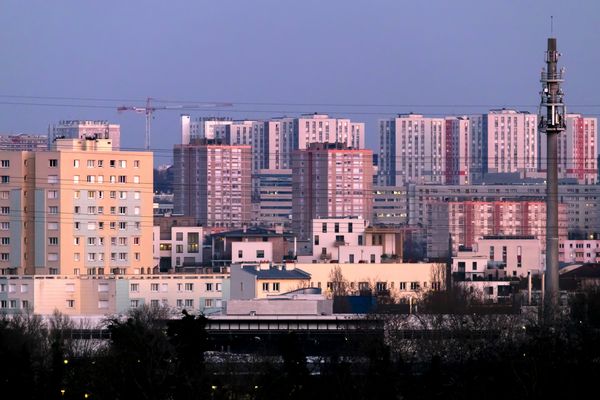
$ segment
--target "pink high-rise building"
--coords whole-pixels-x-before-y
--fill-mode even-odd
[[[175,145],[174,150],[174,213],[196,218],[204,227],[241,227],[251,222],[251,147],[247,145],[230,145],[218,144],[214,141],[198,140],[186,145]]]
[[[545,220],[546,206],[545,202],[539,201],[495,201],[491,202],[475,201],[466,201],[462,202],[448,202],[448,223],[449,233],[452,240],[453,254],[455,254],[460,246],[472,247],[477,240],[485,236],[516,236],[531,235],[539,239],[544,248],[546,232],[546,224]],[[567,227],[566,206],[562,203],[559,207],[559,237],[567,238]]]
[[[311,143],[306,150],[298,150],[293,153],[292,165],[293,187],[292,195],[293,225],[294,232],[302,239],[311,238],[312,220],[316,218],[359,217],[370,221],[372,214],[372,151],[351,149],[342,144],[320,143]]]

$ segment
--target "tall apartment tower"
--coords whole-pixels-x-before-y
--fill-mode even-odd
[[[378,179],[380,185],[391,186],[399,186],[410,183],[444,183],[446,178],[445,154],[446,142],[446,123],[444,118],[432,118],[417,114],[405,114],[392,118],[379,121],[380,141],[380,149]]]
[[[311,143],[342,143],[349,148],[356,149],[364,149],[365,124],[358,122],[353,122],[348,119],[340,119],[332,118],[325,114],[305,114],[298,118],[284,117],[270,120],[265,122],[266,148],[268,155],[268,169],[289,169],[292,165],[292,154],[294,150],[307,149]]]
[[[474,140],[476,136],[473,135],[470,118],[464,117],[447,117],[445,120],[445,131],[446,139],[445,156],[445,172],[444,180],[445,184],[454,185],[465,185],[481,181],[481,141]]]
[[[509,109],[500,109],[498,110],[491,110],[486,114],[470,116],[474,140],[481,143],[481,165],[483,174],[519,173],[523,177],[536,172],[538,167],[538,146],[537,115]]]
[[[193,118],[189,115],[183,113],[180,117],[181,121],[181,144],[190,144],[191,140],[206,139],[212,140],[215,139],[224,139],[226,127],[232,123],[231,118],[225,117],[203,117]]]
[[[120,125],[116,124],[112,124],[107,121],[81,120],[61,120],[58,124],[50,125],[48,131],[48,147],[52,147],[52,142],[57,138],[80,139],[92,138],[99,139],[110,139],[112,143],[112,147],[115,151],[120,149]]]
[[[133,152],[113,151],[110,139],[59,139],[54,142],[52,150],[41,152],[0,151],[0,271],[4,274],[62,274],[73,275],[135,274],[152,272],[152,229],[153,157],[151,152]]]
[[[306,150],[295,150],[292,162],[292,217],[292,224],[294,231],[300,239],[308,239],[312,237],[312,220],[316,218],[361,217],[365,220],[370,220],[372,216],[372,150],[351,149],[340,143],[311,143]]]
[[[565,135],[558,135],[558,178],[576,180],[578,184],[594,184],[598,183],[598,163],[597,159],[598,141],[598,133],[597,118],[593,117],[586,117],[579,114],[574,114],[570,113],[565,116]],[[539,167],[541,172],[546,172],[547,146],[546,139],[540,136],[540,160]]]
[[[251,222],[251,145],[226,145],[214,140],[195,140],[189,145],[174,145],[174,212],[195,218],[206,227],[241,227]]]

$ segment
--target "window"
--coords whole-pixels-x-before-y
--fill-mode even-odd
[[[58,253],[48,253],[47,258],[48,261],[58,261]]]
[[[176,235],[176,241],[183,241],[183,233],[181,232],[177,232]]]
[[[375,254],[371,254],[370,257],[370,261],[371,263],[375,263],[376,261],[376,256]]]
[[[152,293],[153,292],[158,292],[159,290],[159,284],[157,283],[151,283],[150,288]]]
[[[0,240],[0,244],[5,245],[9,245],[10,243],[10,238],[8,237],[2,237]]]
[[[133,244],[135,245],[139,245],[140,243],[140,237],[133,237]]]
[[[21,287],[21,293],[28,293],[29,291],[29,285],[27,284],[22,284]]]
[[[91,190],[87,192],[87,195],[88,199],[94,199],[95,197],[95,191]]]
[[[139,184],[140,182],[140,177],[136,175],[133,178],[133,183],[135,184]]]
[[[215,289],[217,292],[221,292],[222,290],[222,284],[220,283],[215,283]]]
[[[183,299],[177,299],[176,302],[177,307],[181,307],[179,308],[183,307]]]
[[[238,258],[241,258],[239,259],[243,258],[243,250],[238,250]]]
[[[116,191],[110,191],[109,193],[109,197],[112,199],[116,199]]]
[[[213,307],[213,299],[205,299],[204,304],[204,305],[206,308],[211,307]]]
[[[353,223],[348,223],[348,232],[351,233],[353,232]]]
[[[127,212],[127,207],[121,206],[119,208],[119,214],[121,215],[125,215]]]
[[[139,191],[135,191],[134,194],[134,199],[139,200],[140,198],[140,193]]]
[[[74,199],[79,199],[80,197],[80,191],[78,190],[76,190],[72,193],[74,193]]]
[[[327,223],[322,223],[322,231],[323,233],[327,233]]]
[[[92,262],[96,260],[96,253],[88,253],[88,258],[87,256],[88,261],[91,261]]]
[[[103,166],[103,160],[98,160],[97,162],[97,166],[100,168],[104,167]]]
[[[119,229],[121,230],[125,230],[126,228],[126,222],[119,222]]]
[[[10,212],[10,207],[5,206],[1,206],[3,207],[0,207],[0,214],[9,214]]]
[[[263,282],[262,285],[262,290],[266,292],[270,291],[269,290],[269,286],[271,285],[267,282]]]
[[[399,290],[403,290],[402,291],[406,290],[406,282],[400,282],[399,285]]]
[[[76,159],[74,160],[73,161],[73,167],[75,168],[79,168],[80,162],[80,161]]]
[[[140,215],[140,208],[139,206],[135,206],[134,209],[134,215]]]
[[[133,292],[139,292],[139,283],[131,283],[130,286],[130,291]]]
[[[134,168],[139,168],[140,166],[140,161],[138,160],[134,160],[133,164]]]
[[[127,179],[126,181],[126,176],[124,175],[120,175],[118,178],[118,182],[121,183],[126,183]]]
[[[48,190],[47,193],[47,198],[50,199],[57,199],[58,197],[58,191],[56,190]]]
[[[96,225],[95,222],[88,222],[87,227],[88,230],[94,230],[96,229]]]
[[[319,245],[319,235],[315,235],[314,238],[314,243],[315,245]]]
[[[74,214],[79,214],[80,212],[80,206],[74,206]]]
[[[48,240],[48,244],[51,245],[58,245],[58,237],[49,237]]]
[[[75,300],[69,299],[67,299],[66,302],[66,307],[69,308],[74,308],[75,304]]]
[[[98,308],[101,309],[107,309],[109,304],[108,305],[108,300],[99,300],[98,303]]]
[[[49,159],[49,167],[54,168],[58,166],[58,160],[56,159]]]
[[[78,184],[79,182],[79,175],[75,175],[74,174],[73,179],[74,184]]]
[[[213,291],[213,283],[206,283],[205,285],[206,291]]]
[[[109,287],[108,283],[99,283],[98,286],[98,292],[100,293],[107,292],[109,291]]]
[[[95,176],[93,175],[87,175],[86,177],[86,181],[89,183],[94,183],[95,181]]]
[[[256,257],[259,258],[264,258],[265,254],[264,256],[264,250],[256,250]]]
[[[130,299],[130,307],[132,308],[136,308],[140,306],[140,301],[136,299],[132,299],[131,301]]]
[[[65,286],[65,290],[67,293],[71,293],[75,292],[75,284],[73,283],[67,283]]]
[[[123,252],[120,252],[119,255],[119,261],[127,261],[127,253]]]
[[[116,183],[116,176],[112,175],[109,178],[109,182],[112,183]]]
[[[123,191],[119,191],[119,199],[126,199],[127,197],[127,192]]]
[[[7,191],[0,191],[0,199],[8,199],[9,197],[9,193],[11,192]]]
[[[1,183],[9,183],[10,181],[10,176],[6,175],[2,175],[1,178]]]
[[[75,262],[79,262],[80,260],[80,253],[74,253],[74,260]]]
[[[115,168],[116,164],[116,160],[111,160],[109,161],[109,165],[111,168]]]
[[[3,168],[9,168],[10,166],[10,160],[1,160],[0,163],[0,167]]]
[[[158,308],[160,304],[159,305],[159,300],[157,299],[152,299],[150,302],[151,307],[154,308]]]
[[[176,253],[183,253],[183,245],[178,244],[177,246],[176,244]]]
[[[411,282],[410,285],[410,289],[413,290],[419,290],[420,286],[419,282]]]
[[[9,230],[10,228],[10,222],[0,222],[0,230]]]
[[[58,206],[49,206],[48,209],[48,213],[54,215],[58,214]]]
[[[334,226],[334,231],[335,233],[339,233],[339,223],[335,223]]]
[[[161,286],[161,292],[165,293],[166,292],[168,291],[168,284],[166,283],[162,283]]]
[[[119,160],[119,167],[122,168],[126,168],[127,166],[126,160]]]
[[[185,299],[185,307],[189,307],[192,308],[194,307],[194,300],[192,299]]]
[[[193,288],[194,284],[192,283],[185,283],[185,291],[189,292],[193,291]]]
[[[280,283],[278,282],[274,282],[272,288],[273,286],[273,291],[279,291],[280,289]]]
[[[95,164],[95,161],[93,160],[87,160],[87,167],[90,168],[94,168]]]

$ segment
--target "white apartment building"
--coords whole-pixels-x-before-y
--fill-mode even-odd
[[[596,239],[572,240],[565,239],[560,241],[559,246],[559,261],[566,264],[581,263],[600,263],[600,240]]]
[[[528,273],[537,274],[543,272],[544,259],[542,255],[542,247],[538,238],[531,236],[485,236],[476,241],[471,249],[459,251],[453,259],[452,272],[461,274],[467,279],[487,278],[526,277]]]
[[[380,185],[391,186],[398,186],[410,183],[444,183],[446,175],[446,123],[444,118],[432,118],[417,114],[402,114],[390,119],[379,120],[380,148],[378,179]]]
[[[75,139],[84,139],[88,138],[105,139],[111,140],[113,150],[120,150],[120,125],[116,124],[112,124],[107,121],[99,120],[62,120],[56,124],[50,125],[48,129],[48,147],[50,147],[56,138]]]
[[[181,144],[186,145],[191,143],[191,141],[199,139],[225,139],[226,135],[226,127],[234,122],[229,117],[205,117],[193,118],[189,115],[181,115]]]
[[[339,263],[380,263],[383,250],[382,246],[376,245],[367,245],[366,235],[365,231],[369,222],[361,218],[324,218],[322,219],[313,219],[312,224],[312,242],[313,246],[312,257],[300,257],[298,260],[312,262],[330,262],[335,259]]]
[[[192,267],[201,265],[203,261],[203,254],[204,228],[199,226],[173,226],[170,231],[170,235],[161,235],[160,226],[153,226],[153,243],[154,265],[155,269],[160,268],[164,269],[168,264],[170,271],[175,271],[180,267]]]
[[[487,114],[469,116],[472,126],[472,136],[476,138],[475,142],[481,142],[482,174],[509,173],[519,173],[521,177],[536,173],[538,168],[538,138],[537,115],[509,109],[500,109],[498,110],[490,110]]]
[[[559,179],[572,179],[576,180],[578,184],[585,185],[597,184],[598,180],[598,162],[597,158],[598,150],[598,133],[597,118],[593,117],[586,117],[579,114],[566,114],[566,128],[565,132],[558,136],[558,169]],[[546,169],[547,147],[546,138],[540,132],[540,163],[539,168],[541,172],[545,173]]]

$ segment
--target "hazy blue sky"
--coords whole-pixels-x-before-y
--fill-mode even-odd
[[[555,15],[555,32],[567,71],[566,94],[570,110],[600,115],[600,47],[600,1],[519,1],[451,0],[441,1],[259,0],[177,1],[121,0],[117,1],[3,0],[0,4],[0,95],[143,99],[149,96],[160,99],[195,101],[227,101],[237,104],[228,111],[191,112],[192,115],[230,115],[236,118],[281,116],[321,110],[367,122],[367,145],[377,146],[376,119],[400,112],[447,113],[467,113],[486,110],[489,106],[538,105],[539,77],[551,15]],[[143,147],[144,118],[139,114],[118,114],[113,108],[126,101],[86,102],[111,107],[106,109],[0,104],[0,133],[45,133],[48,124],[61,119],[107,119],[121,124],[123,148]],[[173,143],[179,141],[178,111],[164,111],[155,113],[153,143],[159,162],[169,160]],[[0,97],[0,102],[30,102],[47,103],[51,100]],[[78,101],[55,100],[60,104],[84,104]],[[264,106],[240,103],[276,103]]]

